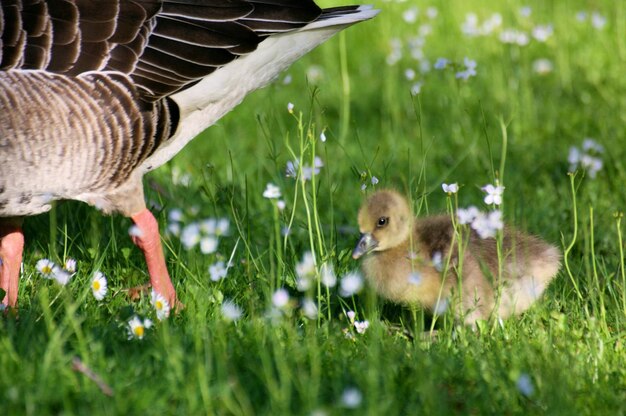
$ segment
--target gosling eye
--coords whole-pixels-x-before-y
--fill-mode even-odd
[[[387,217],[380,217],[377,222],[377,228],[381,228],[387,225],[389,221],[389,218]]]

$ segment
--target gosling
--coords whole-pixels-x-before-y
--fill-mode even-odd
[[[496,238],[491,237],[483,239],[473,230],[466,226],[458,225],[457,232],[449,215],[440,215],[414,219],[407,199],[394,190],[382,190],[371,195],[359,209],[358,220],[361,237],[352,254],[354,260],[364,256],[362,267],[365,277],[373,288],[383,297],[397,303],[422,306],[439,315],[452,307],[456,320],[472,326],[480,319],[486,320],[493,314],[500,319],[524,312],[539,298],[560,269],[561,252],[554,246],[536,237],[505,227],[499,257]]]

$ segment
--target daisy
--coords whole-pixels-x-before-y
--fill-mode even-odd
[[[152,326],[152,322],[150,319],[146,319],[142,320],[142,319],[135,315],[127,322],[128,339],[143,339],[146,330]]]
[[[75,259],[71,258],[68,258],[65,263],[64,268],[67,272],[72,273],[72,274],[76,272],[77,263]]]
[[[108,289],[107,280],[104,274],[99,271],[95,271],[91,284],[92,293],[96,300],[100,301],[106,296]]]
[[[68,283],[72,276],[72,275],[65,270],[60,267],[56,265],[54,265],[52,272],[51,278],[53,279],[58,283],[64,286]]]
[[[153,290],[152,289],[151,296],[151,305],[155,308],[156,312],[157,318],[161,321],[165,319],[169,316],[170,312],[170,306],[166,299],[160,294]]]
[[[340,286],[340,295],[343,297],[347,297],[352,296],[360,292],[363,287],[363,279],[361,275],[357,272],[354,271],[347,274],[341,279]]]
[[[48,278],[49,279],[53,277],[52,275],[55,264],[51,260],[47,259],[43,258],[45,259],[40,259],[36,264],[36,268],[44,278]]]

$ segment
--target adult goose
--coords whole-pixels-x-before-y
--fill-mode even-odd
[[[143,175],[168,161],[192,139],[238,104],[250,92],[265,85],[297,59],[347,26],[374,17],[377,11],[363,5],[321,9],[311,0],[0,0],[0,288],[6,292],[1,304],[12,308],[17,305],[18,281],[24,242],[21,226],[23,217],[49,211],[53,200],[69,199],[84,201],[107,213],[119,213],[131,218],[137,227],[132,240],[144,253],[152,287],[173,305],[177,305],[177,297],[166,268],[157,222],[145,205],[142,184]]]

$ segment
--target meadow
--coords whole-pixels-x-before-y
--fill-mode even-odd
[[[10,415],[137,414],[333,415],[354,414],[489,414],[614,415],[626,413],[626,277],[624,253],[626,194],[626,3],[617,1],[375,1],[380,16],[345,31],[297,62],[272,85],[249,96],[245,102],[197,138],[174,159],[145,178],[146,195],[161,226],[169,270],[185,309],[159,321],[148,295],[131,301],[127,289],[148,282],[144,259],[128,237],[129,219],[102,216],[96,209],[74,202],[59,203],[50,213],[26,220],[26,243],[19,299],[19,318],[0,318],[0,408]],[[502,208],[505,221],[558,245],[565,255],[561,271],[539,302],[521,317],[483,322],[474,329],[455,325],[449,313],[438,316],[385,302],[366,286],[358,288],[359,263],[349,256],[358,238],[356,215],[363,198],[376,189],[391,187],[410,195],[417,215],[450,211],[451,207],[485,206],[481,186],[497,181],[505,187]],[[42,276],[36,265],[42,258],[61,264],[75,258],[77,269],[65,286]],[[106,277],[108,291],[100,301],[93,296],[91,281],[98,270]],[[144,332],[128,330],[133,315],[145,324]],[[444,194],[441,183],[459,183],[458,194]],[[319,1],[325,7],[339,5],[337,0]],[[437,328],[437,337],[421,335]]]

